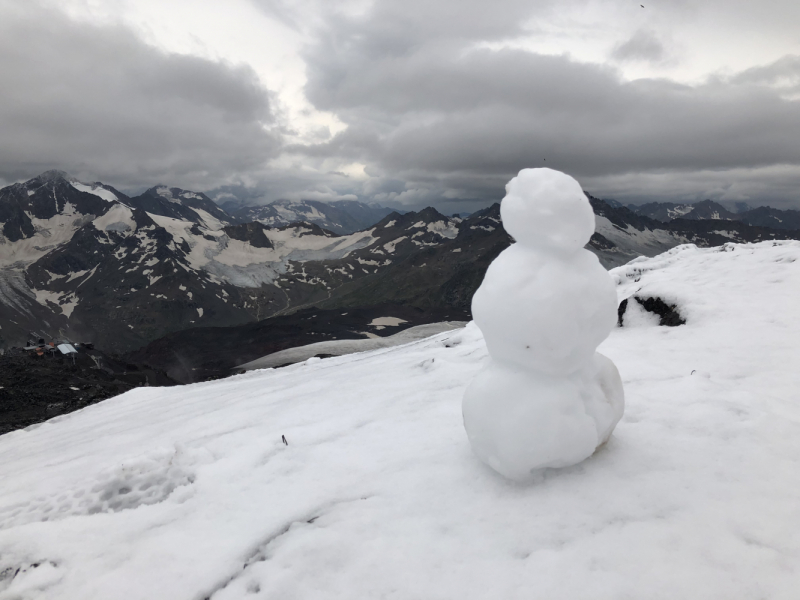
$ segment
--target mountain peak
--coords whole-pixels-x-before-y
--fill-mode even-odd
[[[52,169],[44,172],[26,182],[27,183],[31,183],[33,182],[41,184],[63,180],[66,181],[70,181],[74,179],[67,173],[61,170]]]
[[[442,220],[449,221],[448,217],[447,217],[434,208],[429,206],[421,210],[417,213],[417,217],[431,221],[435,221]]]

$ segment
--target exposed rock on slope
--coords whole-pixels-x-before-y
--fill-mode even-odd
[[[450,320],[468,320],[469,312],[453,309],[437,309],[427,310],[401,305],[384,304],[367,308],[325,310],[317,308],[305,309],[292,314],[234,327],[218,328],[205,327],[188,329],[168,335],[126,355],[126,361],[145,364],[166,371],[170,377],[182,383],[189,383],[233,375],[236,367],[266,355],[286,349],[322,341],[339,340],[355,340],[392,335],[413,326]],[[376,320],[380,323],[388,316],[391,326],[375,324]]]
[[[651,203],[640,205],[629,205],[629,209],[639,215],[648,217],[666,223],[676,219],[695,220],[720,220],[739,221],[752,226],[789,230],[800,230],[800,210],[782,210],[764,206],[750,209],[736,213],[730,211],[718,203],[709,200],[705,200],[694,204],[681,204],[662,202]]]
[[[101,183],[83,184],[60,172],[51,172],[0,191],[0,346],[20,345],[30,336],[88,341],[112,352],[129,352],[169,333],[195,327],[224,327],[252,322],[313,306],[329,309],[399,303],[425,309],[467,309],[490,261],[511,242],[499,224],[498,204],[463,219],[444,216],[432,208],[406,214],[392,213],[365,229],[341,236],[314,223],[295,223],[273,227],[259,222],[238,222],[201,193],[158,186],[133,199]],[[608,269],[641,255],[654,255],[684,242],[703,246],[799,236],[800,232],[753,227],[739,221],[678,219],[663,223],[592,198],[598,227],[588,246]],[[300,215],[295,212],[282,215],[287,219]]]
[[[173,385],[177,383],[160,370],[115,359],[97,350],[78,346],[77,354],[65,356],[58,351],[39,356],[34,352],[21,350],[7,351],[0,355],[0,434],[42,422],[60,415],[66,414],[125,392],[136,387]]]
[[[639,214],[625,207],[612,207],[605,201],[589,196],[596,215],[596,235],[589,244],[607,268],[621,265],[638,256],[653,256],[681,244],[693,243],[701,247],[717,246],[730,242],[744,243],[775,239],[800,239],[800,231],[780,230],[752,226],[740,221],[714,219],[692,220],[679,217],[664,223]]]

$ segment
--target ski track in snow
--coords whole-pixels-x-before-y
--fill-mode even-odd
[[[219,381],[172,388],[141,388],[41,425],[0,436],[0,600],[54,599],[221,600],[248,598],[604,599],[641,598],[796,599],[800,559],[800,419],[797,341],[800,337],[800,242],[766,243],[703,249],[686,246],[615,269],[619,297],[656,295],[676,304],[688,323],[672,329],[641,320],[636,327],[616,329],[598,349],[616,362],[625,383],[627,410],[610,441],[583,464],[546,474],[533,484],[519,486],[495,474],[472,456],[460,417],[462,392],[488,356],[476,326],[396,347],[250,373]]]

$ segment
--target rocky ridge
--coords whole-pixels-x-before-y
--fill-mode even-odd
[[[679,219],[688,220],[712,220],[739,221],[748,225],[775,229],[794,230],[800,229],[800,210],[781,210],[766,206],[754,208],[746,207],[745,211],[733,212],[715,201],[705,200],[694,204],[685,204],[662,202],[649,203],[641,205],[627,205],[629,209],[636,214],[666,223]],[[616,207],[622,207],[618,202]]]
[[[403,214],[392,212],[367,228],[340,235],[314,223],[298,222],[276,226],[232,216],[201,193],[158,185],[133,199],[102,183],[84,184],[61,172],[49,172],[27,182],[0,189],[0,347],[19,345],[30,336],[92,342],[108,352],[130,352],[169,334],[197,327],[227,327],[243,325],[309,308],[334,309],[400,304],[425,310],[451,309],[466,312],[489,263],[512,241],[500,225],[499,203],[464,218],[448,217],[431,208]],[[667,224],[591,197],[598,229],[588,246],[607,268],[626,263],[635,256],[651,256],[685,242],[705,246],[770,239],[797,238],[799,232],[751,226],[741,221],[672,219]]]

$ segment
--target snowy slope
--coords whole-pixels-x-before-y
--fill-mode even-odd
[[[238,368],[247,371],[277,367],[296,363],[323,355],[327,357],[344,355],[398,346],[414,341],[427,338],[436,334],[461,328],[468,323],[464,321],[446,321],[443,322],[419,325],[389,336],[381,337],[371,333],[367,333],[368,337],[364,339],[346,340],[333,340],[313,343],[272,353],[238,366]]]
[[[512,485],[481,465],[470,452],[460,415],[462,392],[487,355],[475,325],[404,346],[250,373],[220,381],[168,389],[142,388],[40,426],[0,436],[0,599],[71,599],[392,598],[615,599],[626,598],[796,598],[800,572],[800,487],[800,416],[797,341],[800,337],[800,242],[768,243],[709,249],[685,247],[614,270],[620,297],[658,295],[676,303],[688,322],[674,329],[647,324],[617,329],[599,349],[617,363],[626,385],[627,410],[609,443],[583,465],[550,474],[532,485]]]

